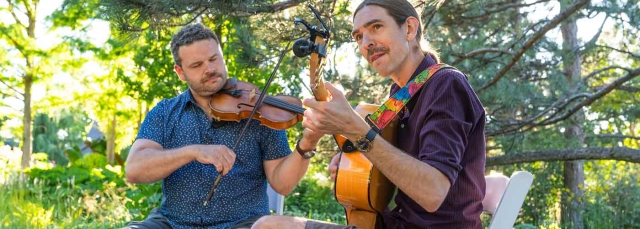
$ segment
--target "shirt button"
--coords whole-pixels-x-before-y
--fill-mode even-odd
[[[397,212],[401,213],[402,211],[402,209],[398,209],[400,210]]]
[[[400,126],[400,128],[405,128],[403,127],[405,126],[403,122]]]

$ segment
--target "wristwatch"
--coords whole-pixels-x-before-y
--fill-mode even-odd
[[[365,153],[370,151],[372,147],[372,143],[375,138],[377,135],[376,131],[375,131],[372,129],[370,129],[366,135],[362,137],[361,137],[355,142],[355,146],[360,152]]]
[[[296,144],[296,151],[305,159],[309,159],[313,157],[316,154],[315,149],[315,148],[310,150],[306,150],[306,151],[301,149],[299,145],[300,141],[299,139],[298,142]]]

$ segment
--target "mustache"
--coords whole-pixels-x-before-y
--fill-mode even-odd
[[[207,81],[215,77],[217,77],[221,78],[225,76],[221,73],[219,72],[213,72],[208,74],[203,78],[202,78],[200,82],[202,83],[200,84],[204,84]]]
[[[387,47],[381,46],[375,46],[377,47],[373,47],[369,49],[368,48],[367,55],[367,60],[370,60],[370,57],[375,54],[381,52],[388,52],[389,49]]]

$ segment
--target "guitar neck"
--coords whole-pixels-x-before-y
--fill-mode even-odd
[[[316,82],[311,84],[311,87],[315,97],[317,101],[328,101],[329,99],[329,93],[324,84],[324,82],[321,77],[317,78]]]

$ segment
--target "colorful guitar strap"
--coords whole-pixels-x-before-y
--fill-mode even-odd
[[[388,123],[405,107],[410,100],[422,87],[426,82],[429,79],[437,72],[441,69],[454,68],[445,64],[435,64],[426,69],[411,80],[403,87],[395,93],[374,112],[366,116],[366,120],[373,129],[379,133],[383,130]]]

